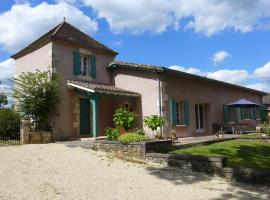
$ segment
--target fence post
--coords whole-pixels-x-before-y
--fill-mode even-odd
[[[20,129],[20,139],[22,144],[29,144],[30,142],[30,125],[29,120],[21,120]]]

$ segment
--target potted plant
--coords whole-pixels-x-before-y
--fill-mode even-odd
[[[172,141],[176,141],[177,139],[176,131],[175,130],[171,130],[170,133]]]
[[[218,139],[223,139],[224,137],[225,132],[221,130],[222,131],[218,131],[217,134],[216,134]]]
[[[124,108],[120,108],[116,110],[113,116],[113,120],[115,127],[119,128],[120,134],[123,134],[130,130],[132,128],[133,128],[136,121],[137,115],[133,112],[131,112]]]
[[[152,116],[148,116],[144,118],[144,120],[145,126],[146,126],[151,130],[155,132],[155,138],[160,139],[162,139],[162,134],[158,131],[157,130],[165,124],[165,120],[161,117],[156,115],[150,115]]]

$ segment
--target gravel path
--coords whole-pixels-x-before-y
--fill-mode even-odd
[[[64,143],[59,144],[28,145],[0,147],[0,200],[15,199],[23,199],[32,200],[47,199],[80,200],[93,199],[97,200],[108,199],[126,200],[133,199],[151,200],[190,199],[270,199],[270,189],[252,186],[246,186],[242,184],[236,184],[230,183],[216,177],[210,177],[206,175],[183,170],[168,168],[149,163],[147,164],[138,164],[110,158],[107,154],[80,147],[73,147]]]

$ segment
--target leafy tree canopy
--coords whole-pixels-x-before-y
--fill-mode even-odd
[[[3,106],[8,104],[7,96],[2,92],[0,94],[0,108],[4,107]]]
[[[53,74],[49,71],[42,72],[37,70],[35,73],[28,72],[26,73],[22,73],[18,78],[14,79],[14,97],[16,100],[16,107],[23,117],[31,118],[35,126],[35,129],[39,129],[41,122],[46,122],[49,114],[55,110],[58,99],[58,83],[59,77],[57,74]]]

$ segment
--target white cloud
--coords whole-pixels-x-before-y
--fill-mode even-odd
[[[206,77],[214,79],[231,83],[236,84],[242,84],[247,80],[250,78],[250,77],[247,71],[245,70],[234,70],[222,69],[224,70],[220,70],[213,72],[208,72]]]
[[[11,9],[7,11],[0,14],[0,45],[3,49],[13,53],[17,51],[28,44],[41,35],[48,31],[62,21],[65,16],[66,20],[82,30],[89,33],[97,31],[97,22],[94,21],[75,6],[65,3],[51,4],[43,3],[33,7],[29,4],[17,4],[13,5]]]
[[[187,68],[175,65],[173,66],[168,67],[171,69],[182,71],[188,73],[189,73],[197,75],[203,76],[207,75],[200,70],[200,69],[193,67],[191,67]]]
[[[170,66],[169,68],[189,73],[207,77],[208,78],[214,79],[218,80],[235,84],[242,84],[247,80],[251,77],[250,76],[246,70],[233,70],[225,69],[212,72],[204,72],[199,69],[200,68],[191,67],[187,68],[175,65],[176,66]]]
[[[7,80],[7,79],[11,79],[13,77],[15,68],[15,62],[12,58],[8,59],[4,61],[0,62],[0,81]]]
[[[213,55],[211,59],[213,60],[214,64],[217,64],[222,62],[226,59],[231,56],[229,53],[223,50],[222,51],[218,51]]]
[[[112,31],[117,33],[127,31],[136,34],[142,33],[147,31],[156,33],[160,33],[165,31],[169,28],[179,29],[179,22],[183,22],[185,27],[194,29],[197,32],[202,33],[208,36],[230,29],[244,33],[254,30],[257,27],[263,26],[266,20],[263,20],[270,17],[270,0],[247,0],[243,1],[227,0],[146,0],[132,0],[128,1],[124,0],[81,0],[85,5],[89,6],[96,11],[98,17],[106,19],[109,24]]]
[[[264,80],[269,80],[270,82],[270,62],[267,63],[263,66],[258,68],[254,71],[254,75],[259,78],[266,79]]]
[[[8,94],[8,98],[9,104],[11,104],[13,103],[12,90],[12,83],[10,80],[13,76],[14,75],[15,61],[12,59],[7,59],[7,60],[0,62],[0,82],[1,80],[0,88],[0,92],[3,92]]]
[[[268,83],[269,84],[265,83],[255,83],[253,84],[247,84],[246,87],[262,91],[270,92],[270,84]]]
[[[173,14],[169,12],[170,3],[165,0],[133,0],[129,1],[119,0],[82,0],[87,6],[91,6],[97,14],[98,18],[105,18],[109,24],[112,31],[118,33],[125,31],[130,32],[134,34],[139,34],[146,31],[158,33],[164,32],[170,25],[174,24],[174,19]]]

